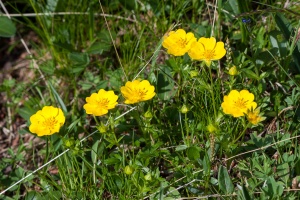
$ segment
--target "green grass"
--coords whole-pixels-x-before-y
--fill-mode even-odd
[[[24,82],[16,78],[2,80],[0,90],[7,101],[0,103],[11,115],[6,114],[6,128],[10,127],[18,117],[22,117],[26,125],[18,128],[21,139],[18,148],[9,149],[0,162],[0,192],[22,179],[22,181],[1,195],[1,199],[197,199],[205,198],[236,199],[297,199],[299,195],[300,169],[299,132],[300,112],[299,108],[300,80],[299,3],[292,0],[286,9],[282,1],[268,0],[260,1],[226,0],[209,3],[205,1],[141,1],[127,0],[101,1],[104,13],[98,0],[29,1],[5,2],[10,13],[45,13],[34,17],[12,17],[18,33],[23,37],[32,30],[39,40],[27,40],[34,57],[26,57],[32,63],[28,67],[35,75]],[[213,36],[224,43],[228,54],[209,68],[199,61],[192,61],[188,56],[176,57],[169,55],[161,45],[163,36],[174,26],[174,30],[181,28],[194,33],[197,38]],[[266,119],[256,126],[247,125],[246,117],[237,118],[224,114],[221,107],[224,96],[234,89],[239,90],[246,89],[252,92]],[[47,104],[62,108],[67,120],[58,134],[41,137],[38,147],[34,140],[24,144],[23,139],[29,134],[30,116]],[[85,98],[100,89],[113,90],[119,97],[119,105],[104,116],[95,118],[86,114],[83,108]],[[125,104],[119,88],[135,78],[146,79],[155,87],[156,96],[152,100],[129,106]],[[238,76],[230,76],[227,71],[234,65],[238,68]],[[210,133],[206,127],[211,124],[217,129]],[[184,104],[188,109],[187,113],[180,112]],[[98,132],[99,124],[105,129],[105,133]],[[63,14],[45,15],[50,12],[64,12]],[[192,78],[191,71],[199,74]],[[48,162],[46,166],[36,171],[42,165]],[[251,22],[244,24],[243,19]],[[104,18],[103,13],[110,15]]]

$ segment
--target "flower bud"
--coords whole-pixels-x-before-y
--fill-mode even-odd
[[[144,176],[144,179],[147,181],[151,181],[152,179],[151,175],[152,174],[148,173]]]
[[[238,74],[238,72],[236,66],[232,66],[229,70],[229,72],[228,70],[229,75],[234,76]]]
[[[99,132],[103,134],[107,132],[107,128],[104,124],[100,123],[102,124],[97,127],[97,128]]]
[[[131,166],[127,165],[124,169],[124,173],[128,175],[131,175],[132,174],[134,170]]]
[[[212,124],[210,124],[206,127],[209,133],[213,133],[217,131],[217,127],[216,127]]]
[[[151,119],[153,116],[151,112],[151,111],[148,110],[145,114],[144,112],[144,117],[147,119]]]
[[[190,74],[191,78],[193,78],[197,76],[198,76],[199,73],[197,72],[199,71],[193,70],[189,72],[191,73]]]
[[[181,108],[180,112],[184,114],[185,114],[189,111],[186,105],[184,104]]]

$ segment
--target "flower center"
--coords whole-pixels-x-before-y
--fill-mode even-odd
[[[109,103],[109,100],[106,98],[105,98],[98,100],[97,103],[100,108],[105,107],[103,108],[107,108]]]
[[[56,117],[51,117],[46,119],[45,119],[43,123],[43,126],[50,130],[50,132],[54,129],[55,125],[59,122],[54,118]]]
[[[213,50],[205,50],[204,54],[203,52],[203,57],[207,60],[212,60],[215,56],[215,51]]]
[[[139,101],[140,100],[142,100],[146,94],[147,91],[144,89],[137,89],[135,90],[133,95],[135,95],[132,97]]]
[[[177,43],[177,45],[181,47],[181,48],[185,48],[188,42],[186,39],[180,38]]]
[[[247,107],[246,108],[247,101],[246,101],[242,98],[238,98],[238,100],[236,101],[234,101],[234,105],[239,108],[242,109],[246,109]]]

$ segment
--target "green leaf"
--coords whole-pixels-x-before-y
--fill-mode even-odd
[[[276,172],[277,175],[287,184],[289,178],[290,172],[289,166],[288,163],[283,163],[279,165],[278,166]]]
[[[190,147],[187,149],[187,157],[191,160],[196,160],[200,158],[200,149],[194,146]]]
[[[246,200],[251,200],[252,199],[249,194],[245,186],[243,184],[242,186],[238,185],[237,184],[237,188],[239,189],[239,199]]]
[[[187,145],[178,145],[175,149],[175,151],[181,151],[187,149]]]
[[[88,48],[86,52],[89,54],[101,54],[105,51],[109,51],[111,47],[111,44],[100,42],[96,42],[94,43]]]
[[[234,190],[234,186],[230,178],[226,168],[225,167],[221,165],[219,169],[218,176],[219,188],[224,192],[227,194],[231,194]]]
[[[246,76],[246,77],[258,80],[260,80],[260,77],[251,70],[246,68],[241,70]]]
[[[90,61],[89,58],[88,54],[86,53],[72,52],[68,54],[68,58],[76,65],[88,65]]]
[[[231,8],[234,14],[236,15],[240,13],[239,9],[238,5],[239,7],[237,0],[230,0],[228,1]]]
[[[164,73],[160,72],[159,72],[157,80],[157,96],[162,100],[169,100],[175,95],[177,90],[175,86],[175,84],[171,77],[171,72],[169,68],[168,67],[164,67]]]
[[[90,61],[89,57],[87,53],[72,52],[68,54],[68,57],[74,65],[75,66],[70,67],[71,72],[74,73],[79,73],[84,70],[87,65],[88,65]]]
[[[0,37],[10,37],[14,36],[16,32],[16,28],[14,24],[11,19],[8,18],[3,16],[0,16]]]
[[[122,5],[123,6],[127,9],[130,10],[135,10],[137,8],[137,4],[136,0],[119,0],[119,1]]]
[[[62,110],[63,110],[65,116],[66,115],[67,115],[68,112],[66,107],[63,101],[60,97],[58,93],[56,91],[52,84],[49,82],[48,81],[51,90],[56,100],[59,104],[60,105]]]
[[[109,158],[105,160],[104,159],[104,164],[107,165],[111,165],[120,163],[120,160],[116,158],[112,157],[113,158]]]
[[[290,39],[293,28],[292,24],[280,13],[276,13],[275,18],[276,23],[279,28],[283,34],[286,40],[289,41]],[[298,72],[300,72],[300,49],[299,49],[296,47],[293,52],[292,55],[294,60],[297,67]]]
[[[38,200],[42,199],[41,194],[40,196],[39,192],[34,191],[31,191],[27,192],[27,193],[25,197],[25,200]]]
[[[95,164],[97,161],[97,153],[99,142],[99,140],[98,140],[93,144],[91,152],[91,158],[93,163]]]

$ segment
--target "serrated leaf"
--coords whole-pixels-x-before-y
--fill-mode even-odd
[[[14,36],[16,32],[16,28],[14,24],[11,19],[8,18],[3,16],[0,16],[0,37],[10,37]]]
[[[234,190],[234,186],[230,178],[226,168],[225,167],[221,165],[219,169],[218,176],[219,187],[223,192],[227,194],[231,194]]]

